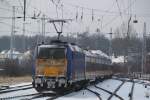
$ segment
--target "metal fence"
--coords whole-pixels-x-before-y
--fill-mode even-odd
[[[150,74],[138,73],[133,73],[129,75],[130,77],[138,79],[146,80],[150,80]]]

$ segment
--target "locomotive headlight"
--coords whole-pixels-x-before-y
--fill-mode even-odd
[[[35,81],[35,83],[39,83],[38,84],[42,83],[42,80],[40,78],[36,78]]]

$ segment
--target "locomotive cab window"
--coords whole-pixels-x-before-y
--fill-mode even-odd
[[[55,59],[61,59],[65,58],[65,48],[39,48],[37,57],[40,59],[46,59],[50,58]]]

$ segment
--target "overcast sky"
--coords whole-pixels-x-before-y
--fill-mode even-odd
[[[35,15],[39,15],[39,17],[42,17],[45,13],[46,17],[53,18],[62,18],[62,6],[60,5],[63,5],[63,9],[64,11],[63,16],[65,19],[72,18],[70,19],[75,19],[76,18],[76,14],[78,11],[78,18],[77,22],[76,20],[73,21],[66,24],[65,23],[64,32],[82,32],[86,30],[88,27],[89,31],[94,32],[98,27],[103,33],[107,33],[110,32],[110,28],[112,28],[114,32],[116,28],[120,26],[123,22],[127,22],[129,18],[128,12],[131,12],[132,16],[132,20],[137,19],[138,23],[134,25],[135,30],[139,33],[143,33],[143,23],[146,22],[147,26],[147,31],[149,34],[150,30],[150,0],[130,0],[130,3],[129,0],[60,0],[59,4],[54,0],[27,0],[27,16],[31,17]],[[12,6],[17,6],[16,9],[16,16],[23,16],[22,11],[22,7],[18,7],[22,5],[23,5],[23,0],[0,0],[0,36],[5,35],[10,35],[11,31],[11,18],[5,19],[1,17],[12,17]],[[27,18],[26,21],[26,34],[37,34],[37,32],[41,31],[41,22],[37,22],[39,21]],[[22,27],[23,19],[16,19],[16,34],[22,34]],[[55,32],[54,28],[51,24],[47,23],[46,24],[46,29],[47,35],[54,35],[53,32]],[[56,5],[54,4],[58,4],[58,11],[56,14]],[[92,8],[93,10],[94,21],[92,21]],[[81,22],[81,17],[83,11],[83,19]],[[36,24],[39,23],[40,25]],[[131,8],[129,9],[126,8]]]

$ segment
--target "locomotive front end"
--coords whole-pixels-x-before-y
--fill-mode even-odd
[[[38,46],[36,55],[35,68],[35,72],[33,84],[35,85],[33,85],[37,90],[46,89],[55,89],[59,87],[60,87],[65,84],[66,80],[65,82],[66,70],[67,66],[66,53],[65,54],[66,50],[65,47],[61,46],[53,45],[40,45],[42,46]]]

